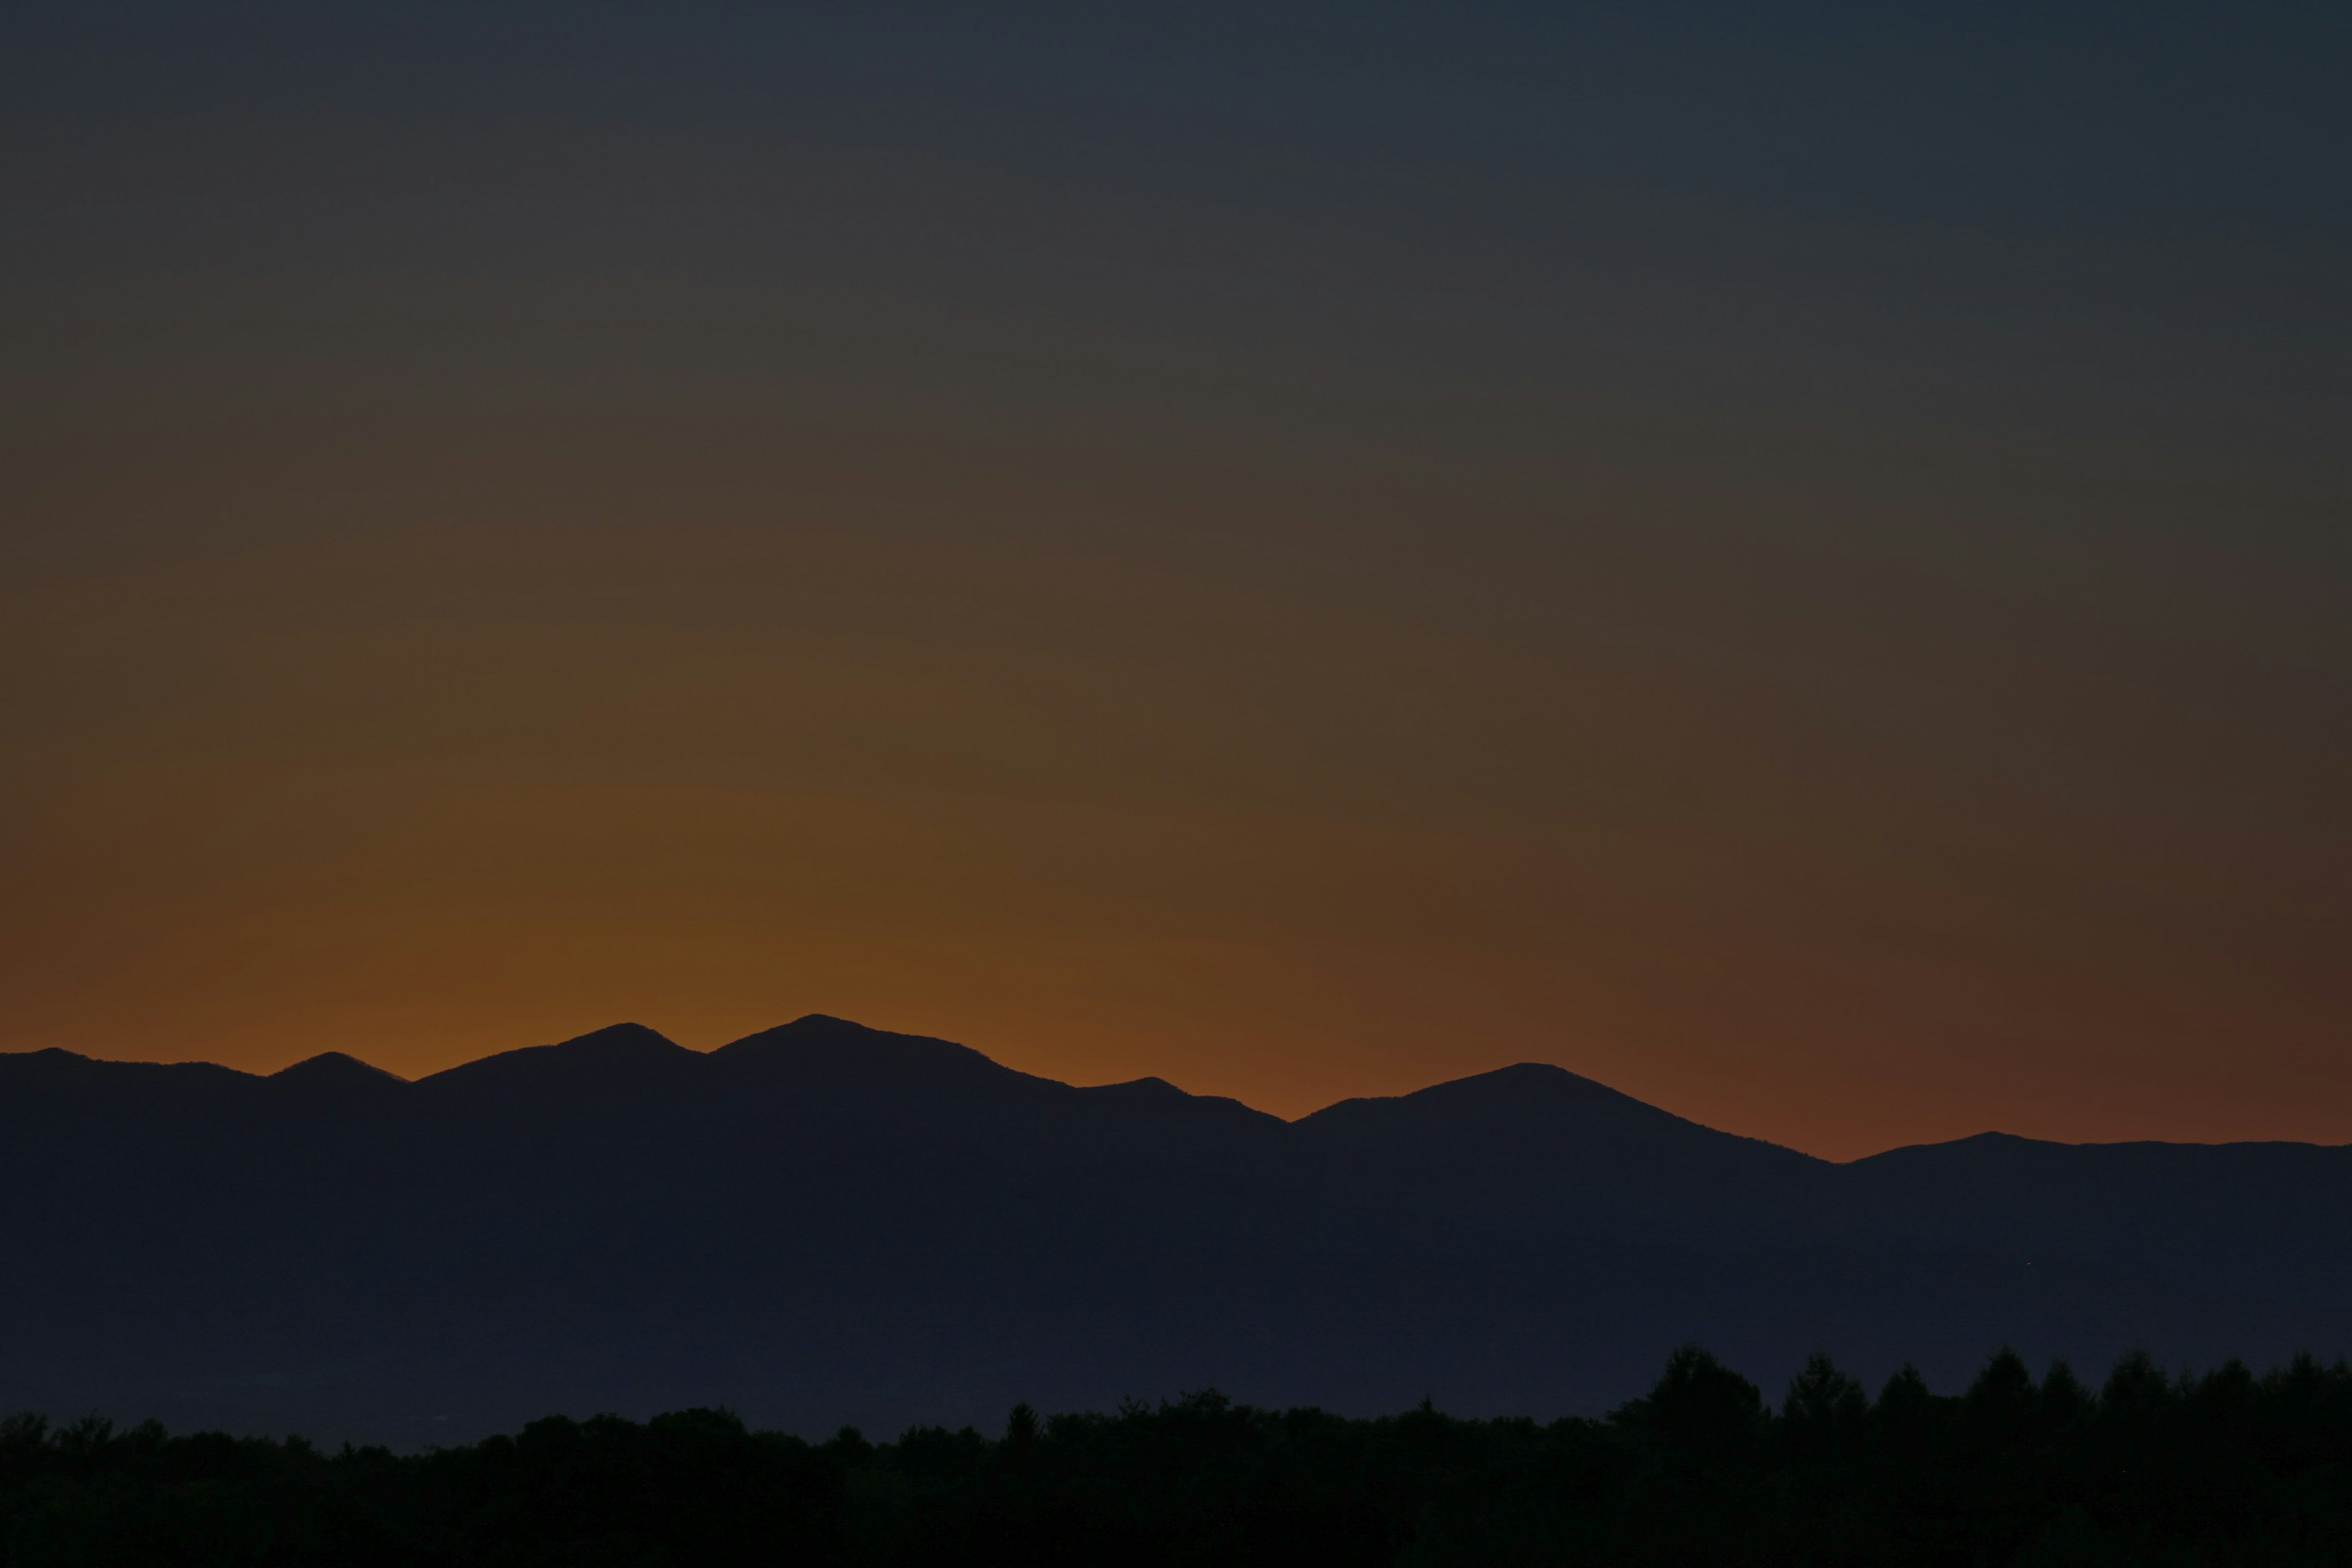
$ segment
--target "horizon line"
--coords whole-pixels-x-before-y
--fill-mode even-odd
[[[1539,1068],[1592,1086],[1637,1106],[1716,1134],[1779,1148],[1826,1165],[1848,1166],[1909,1151],[1997,1139],[2053,1148],[2087,1149],[2142,1147],[2197,1148],[2291,1147],[2339,1150],[2352,1144],[2286,1139],[2200,1140],[2141,1139],[2073,1141],[2032,1137],[1991,1128],[1943,1140],[1900,1144],[1841,1160],[1694,1120],[1554,1062],[1522,1060],[1438,1081],[1396,1094],[1346,1096],[1294,1118],[1262,1110],[1233,1095],[1196,1093],[1155,1074],[1085,1085],[1011,1066],[973,1047],[940,1037],[880,1028],[835,1015],[812,1012],[707,1048],[688,1046],[647,1025],[625,1019],[559,1040],[509,1047],[410,1079],[338,1048],[320,1051],[262,1073],[198,1058],[170,1061],[99,1057],[55,1045],[26,1051],[0,1051],[0,1058],[56,1054],[106,1066],[207,1068],[265,1082],[315,1062],[340,1059],[405,1086],[416,1086],[482,1063],[532,1051],[562,1049],[620,1031],[638,1031],[681,1053],[708,1059],[733,1047],[810,1023],[837,1024],[860,1033],[938,1045],[969,1053],[1002,1071],[1080,1091],[1158,1082],[1190,1099],[1227,1101],[1286,1126],[1294,1126],[1348,1104],[1397,1100],[1526,1068]]]

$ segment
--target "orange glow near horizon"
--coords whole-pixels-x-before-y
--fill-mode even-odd
[[[3,604],[13,731],[0,929],[0,1047],[273,1068],[335,1048],[409,1077],[630,1019],[701,1050],[813,1010],[964,1042],[1014,1068],[1085,1084],[1152,1075],[1287,1116],[1531,1059],[1554,1063],[1697,1121],[1839,1158],[1990,1129],[2062,1139],[2351,1139],[2331,768],[2260,711],[2219,710],[2165,671],[2176,650],[2148,631],[2138,680],[1960,547],[1933,566],[1860,540],[1775,544],[1772,527],[1662,475],[1465,485],[1408,468],[1356,475],[993,437],[616,417],[286,420],[130,434],[53,429],[12,451],[36,524]]]
[[[964,1042],[1014,1068],[1087,1084],[1152,1075],[1288,1116],[1533,1059],[1708,1124],[1840,1158],[1993,1129],[2053,1140],[2352,1140],[2352,491],[2345,461],[2351,262],[2333,22],[1921,8],[1788,21],[1622,7],[1234,8],[355,6],[13,6],[0,19],[0,1047],[272,1068],[335,1048],[409,1076],[634,1019],[701,1049],[812,1011]]]

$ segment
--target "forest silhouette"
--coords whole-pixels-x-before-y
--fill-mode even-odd
[[[534,1421],[517,1435],[410,1454],[203,1433],[173,1437],[152,1421],[123,1431],[94,1417],[58,1428],[27,1415],[0,1424],[0,1564],[62,1564],[1258,1563],[2318,1564],[2352,1559],[2352,1368],[2304,1358],[2261,1376],[2236,1361],[2200,1374],[2169,1375],[2143,1352],[2126,1355],[2095,1391],[2058,1362],[2040,1378],[2004,1349],[1960,1395],[1937,1395],[1907,1366],[1874,1398],[1825,1356],[1813,1356],[1774,1410],[1755,1384],[1694,1345],[1675,1352],[1652,1391],[1600,1418],[1460,1420],[1428,1406],[1377,1419],[1253,1408],[1210,1391],[1100,1415],[1013,1410],[1000,1436],[922,1426],[879,1445],[847,1428],[823,1444],[751,1428],[727,1410]]]

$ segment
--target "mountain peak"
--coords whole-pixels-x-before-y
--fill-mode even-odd
[[[499,1100],[520,1096],[537,1100],[551,1093],[608,1093],[616,1089],[635,1089],[669,1081],[701,1066],[708,1059],[642,1025],[623,1022],[554,1044],[514,1049],[453,1068],[418,1081],[441,1093],[487,1094]]]
[[[295,1063],[267,1076],[271,1082],[329,1085],[359,1084],[372,1087],[385,1084],[404,1085],[408,1080],[341,1051],[328,1051]]]
[[[1632,1170],[1666,1148],[1711,1152],[1710,1156],[1774,1166],[1812,1165],[1811,1157],[1780,1146],[1706,1127],[1554,1065],[1524,1062],[1395,1097],[1347,1100],[1305,1118],[1298,1125],[1321,1136],[1360,1145],[1445,1152],[1446,1157],[1480,1161],[1520,1157],[1576,1160]]]
[[[1339,1101],[1304,1119],[1309,1124],[1328,1118],[1339,1122],[1378,1119],[1454,1121],[1463,1119],[1553,1117],[1564,1108],[1617,1113],[1641,1121],[1680,1122],[1682,1118],[1549,1063],[1522,1062],[1391,1097],[1363,1097]]]
[[[593,1054],[618,1057],[646,1053],[663,1054],[685,1049],[654,1029],[632,1021],[608,1026],[558,1043],[547,1048],[579,1054]]]
[[[68,1064],[95,1064],[98,1059],[55,1046],[25,1052],[0,1052],[0,1061],[26,1068],[37,1068],[47,1070],[56,1070],[68,1068]]]
[[[892,1080],[949,1077],[963,1079],[1028,1077],[1001,1065],[975,1049],[941,1039],[880,1030],[827,1015],[811,1014],[787,1024],[738,1039],[712,1052],[712,1058],[732,1068],[789,1073],[796,1077],[824,1079],[864,1079]]]

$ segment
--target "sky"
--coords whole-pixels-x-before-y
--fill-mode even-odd
[[[1125,5],[16,4],[0,14],[0,1047],[271,1069],[334,1048],[410,1076],[630,1018],[702,1049],[814,1010],[962,1041],[1019,1068],[1087,1084],[1151,1075],[1288,1115],[1527,1060],[1553,1062],[1701,1121],[1838,1158],[1992,1129],[2071,1141],[2352,1138],[2352,40],[2340,5]]]

